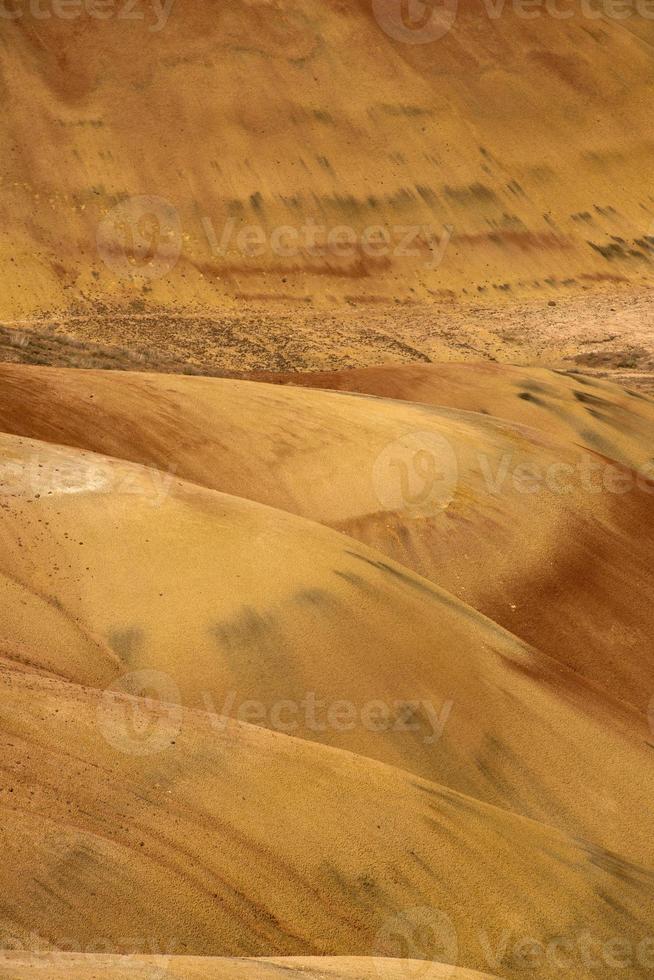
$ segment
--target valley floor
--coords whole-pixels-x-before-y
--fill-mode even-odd
[[[488,360],[577,370],[648,391],[654,391],[654,308],[651,290],[617,289],[571,294],[565,298],[498,302],[494,305],[452,303],[379,305],[356,303],[329,310],[310,305],[267,302],[265,306],[248,305],[211,314],[190,310],[177,313],[163,310],[144,313],[136,309],[81,309],[73,313],[46,313],[37,320],[0,322],[0,361],[89,368],[158,371],[222,376],[257,371],[295,371],[330,370],[393,363],[463,360]]]

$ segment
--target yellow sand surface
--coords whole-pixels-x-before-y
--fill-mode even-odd
[[[5,365],[0,368],[0,428],[16,434],[64,443],[157,467],[149,479],[148,496],[156,503],[178,477],[324,523],[344,532],[436,583],[535,647],[642,711],[648,706],[653,665],[654,595],[651,559],[654,547],[654,487],[651,481],[652,402],[614,387],[551,374],[530,376],[510,396],[506,374],[498,373],[498,408],[508,413],[515,402],[515,422],[454,408],[223,379],[58,370]],[[469,388],[491,405],[493,373],[471,365]],[[553,434],[544,434],[544,414],[554,416]],[[134,511],[130,496],[123,497],[127,520]],[[539,396],[531,388],[548,383],[548,393]]]
[[[553,295],[600,284],[650,285],[654,209],[644,178],[652,164],[653,21],[632,4],[626,19],[594,3],[588,16],[573,2],[563,4],[563,14],[472,0],[445,6],[456,13],[449,32],[406,44],[397,0],[226,0],[222,3],[168,4],[168,19],[146,3],[124,16],[54,16],[48,1],[44,16],[31,16],[25,2],[16,20],[4,18],[0,52],[2,85],[0,246],[1,316],[8,318],[72,309],[112,312],[145,302],[167,311],[224,309],[242,301],[283,299],[302,308],[313,303],[394,301]]]
[[[384,397],[254,381],[82,372],[4,365],[0,373],[0,891],[0,976],[274,977],[278,974],[356,980],[472,976],[612,978],[619,962],[635,977],[651,976],[654,901],[651,676],[653,494],[646,472],[651,404],[612,387],[541,373],[481,372],[476,403],[454,405],[461,372],[446,376],[450,405],[427,404],[436,379],[383,375]],[[515,389],[559,406],[559,423],[549,435],[538,422],[544,405],[511,395]],[[586,482],[588,461],[600,462],[601,489]],[[573,484],[568,491],[556,486],[563,465]],[[596,443],[608,429],[616,432],[602,453]],[[583,410],[599,409],[584,433]],[[491,414],[494,384],[502,417]]]
[[[432,950],[446,950],[447,961],[485,971],[492,960],[501,976],[520,976],[524,965],[516,949],[518,940],[538,936],[543,944],[568,936],[576,976],[591,977],[578,936],[587,929],[602,946],[618,935],[631,945],[635,976],[647,975],[635,952],[649,932],[654,904],[652,872],[597,846],[368,759],[236,722],[217,732],[205,713],[183,710],[178,731],[166,750],[147,755],[118,751],[98,730],[102,694],[92,689],[10,668],[2,671],[1,725],[6,782],[0,803],[5,839],[0,875],[3,893],[0,928],[3,947],[29,949],[39,940],[93,949],[103,939],[115,948],[139,936],[160,951],[209,956],[332,955],[398,955],[417,910],[428,910]],[[131,698],[131,704],[161,737],[171,720],[169,706]],[[543,955],[544,976],[554,968]]]
[[[418,977],[427,970],[434,980],[493,980],[490,974],[419,960],[402,960],[386,958],[344,957],[292,957],[259,959],[177,956],[160,956],[92,954],[37,953],[0,956],[0,977],[7,980],[26,980],[47,974],[49,980],[97,980],[100,976],[118,980],[217,980],[281,980],[295,977],[304,980],[405,980],[409,977]]]

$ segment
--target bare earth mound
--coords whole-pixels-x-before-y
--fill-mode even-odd
[[[652,447],[654,443],[654,401],[636,390],[622,388],[614,384],[578,373],[484,362],[392,365],[336,372],[288,373],[284,375],[262,374],[255,376],[267,382],[372,395],[391,399],[453,408],[500,417],[539,429],[547,434],[604,454],[625,465],[638,469],[652,463]]]
[[[0,977],[9,980],[200,980],[611,980],[654,976],[654,400],[654,196],[647,181],[654,159],[654,16],[646,0],[126,0],[0,0]]]
[[[117,751],[97,725],[104,703],[100,692],[12,669],[2,671],[4,766],[12,779],[2,801],[2,820],[8,836],[0,876],[5,897],[0,922],[2,945],[27,948],[36,934],[56,944],[71,936],[81,950],[103,938],[117,946],[127,936],[145,936],[160,949],[195,955],[388,955],[398,955],[397,928],[410,928],[413,910],[426,910],[442,959],[485,970],[493,955],[501,976],[520,976],[520,962],[506,936],[538,936],[545,945],[562,936],[577,937],[581,922],[601,945],[619,935],[635,949],[647,935],[654,907],[654,880],[651,872],[603,849],[371,760],[234,722],[217,731],[206,713],[181,710],[173,730],[169,705],[125,698],[122,726],[135,708],[152,738],[168,738],[170,745],[154,754]],[[592,976],[579,952],[573,948],[576,976]],[[633,976],[648,975],[638,966]]]
[[[532,645],[644,712],[649,702],[652,659],[650,638],[654,629],[654,590],[650,560],[654,545],[654,487],[649,462],[653,426],[651,402],[607,385],[588,384],[554,374],[521,375],[522,386],[506,380],[507,374],[469,367],[470,391],[486,380],[486,405],[497,387],[499,401],[520,420],[542,424],[542,415],[554,415],[556,437],[491,416],[441,407],[228,380],[49,370],[7,366],[0,368],[0,428],[20,435],[60,442],[156,467],[149,489],[156,503],[176,476],[327,524],[380,551],[451,592]],[[390,386],[393,372],[380,375]]]
[[[284,299],[303,308],[313,303],[417,301],[555,295],[608,283],[632,288],[651,285],[654,208],[641,178],[652,163],[652,20],[630,7],[628,21],[595,10],[585,17],[573,8],[553,17],[544,5],[522,17],[521,7],[473,0],[455,5],[451,23],[415,24],[411,40],[394,1],[229,0],[218,7],[203,0],[192,8],[179,4],[139,11],[142,16],[93,17],[21,16],[3,21],[0,67],[13,86],[2,121],[0,274],[4,285],[0,316],[11,319],[53,311],[112,312],[158,306],[171,314],[229,309],[237,303]]]
[[[648,718],[653,600],[650,570],[653,495],[647,473],[650,402],[555,374],[471,373],[486,380],[475,397],[517,409],[514,422],[478,412],[410,401],[436,379],[381,372],[373,377],[408,401],[246,381],[37,369],[4,365],[0,390],[0,734],[3,744],[0,946],[6,950],[0,975],[128,975],[270,977],[278,975],[401,980],[426,966],[434,976],[524,976],[526,956],[543,977],[559,976],[561,955],[574,977],[612,977],[617,938],[633,976],[651,975],[649,926],[654,911],[651,740]],[[548,407],[515,396],[514,389],[559,407],[554,437],[531,427]],[[584,483],[585,467],[601,460],[599,493]],[[344,962],[273,962],[269,957],[346,957]],[[589,405],[599,411],[574,445]],[[464,368],[443,374],[452,393]],[[556,482],[564,471],[573,483],[563,492]]]
[[[311,957],[248,959],[178,956],[159,957],[134,955],[114,956],[99,954],[79,954],[43,953],[37,954],[0,956],[0,977],[4,980],[31,980],[35,977],[43,977],[46,967],[48,980],[95,980],[99,977],[106,977],[110,980],[290,980],[294,977],[300,980],[407,980],[407,976],[418,976],[428,968],[431,980],[493,980],[490,974],[462,969],[432,961],[426,966],[424,961],[399,960],[356,957]]]

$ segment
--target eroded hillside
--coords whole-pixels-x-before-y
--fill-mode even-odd
[[[8,319],[54,310],[138,308],[143,302],[170,310],[228,308],[234,301],[300,298],[305,302],[414,300],[554,293],[605,282],[650,282],[654,206],[645,175],[652,162],[652,22],[632,11],[627,20],[570,7],[571,17],[558,17],[540,8],[528,19],[514,5],[464,0],[446,33],[408,38],[398,29],[396,1],[234,0],[151,6],[144,0],[129,19],[119,3],[110,17],[54,15],[35,17],[27,3],[18,4],[16,20],[3,19],[0,37],[0,86],[4,110],[0,127],[0,274],[3,282],[0,315]]]

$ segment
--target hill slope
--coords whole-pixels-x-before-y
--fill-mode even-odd
[[[601,849],[379,763],[246,725],[233,724],[216,733],[205,713],[183,711],[176,742],[160,753],[143,756],[119,752],[103,738],[97,724],[99,692],[11,670],[1,672],[3,764],[12,780],[0,807],[8,837],[0,873],[5,898],[0,914],[0,940],[4,946],[31,942],[40,935],[56,946],[70,936],[80,950],[103,938],[115,950],[129,936],[147,937],[151,948],[189,954],[233,956],[382,955],[399,942],[393,933],[413,910],[428,910],[434,936],[429,946],[443,961],[486,970],[490,957],[503,977],[523,976],[520,938],[538,936],[544,944],[569,936],[575,977],[597,976],[584,957],[580,933],[586,928],[602,948],[618,935],[631,944],[631,976],[649,975],[635,951],[648,934],[654,905],[652,872]],[[166,705],[139,702],[139,711],[156,725],[165,717]],[[544,977],[553,965],[544,959]]]
[[[398,41],[396,1],[230,0],[217,6],[204,0],[193,5],[174,4],[162,18],[145,4],[136,18],[34,18],[26,8],[17,20],[4,20],[0,46],[0,83],[6,110],[0,124],[0,272],[4,285],[0,314],[4,318],[103,304],[106,313],[146,299],[151,309],[220,308],[237,299],[430,299],[445,295],[501,296],[588,286],[599,280],[650,283],[654,204],[642,178],[652,163],[653,23],[634,14],[627,21],[604,16],[552,17],[543,9],[526,19],[507,3],[495,17],[480,0],[461,2],[451,31],[428,43]],[[364,244],[365,228],[385,227],[389,244]],[[354,242],[325,244],[327,233],[345,225]],[[257,225],[253,246],[236,243],[238,232]],[[402,255],[406,226],[417,228],[408,246],[416,255]],[[321,227],[314,244],[304,229],[311,222]],[[276,243],[270,237],[281,226],[289,228]],[[226,226],[230,245],[218,255]]]
[[[173,475],[335,527],[428,578],[540,650],[644,712],[650,699],[654,610],[651,555],[654,544],[654,494],[647,478],[652,428],[650,402],[607,388],[548,374],[548,391],[540,396],[560,420],[558,437],[484,414],[389,400],[231,380],[67,371],[7,366],[0,368],[0,428],[21,436],[58,441],[158,468],[147,484],[151,499],[165,491]],[[536,421],[548,410],[519,396],[537,399],[538,373],[508,395],[502,378],[480,371],[488,381],[486,405],[516,403],[516,417]],[[478,395],[479,369],[469,366],[468,384]],[[622,465],[625,460],[643,469],[642,475]],[[48,453],[35,447],[29,457]]]
[[[482,463],[495,469],[505,457],[548,469],[597,456],[569,440],[588,403],[574,398],[577,382],[548,375],[546,401],[562,408],[557,439],[512,421],[454,408],[255,382],[5,367],[0,376],[0,437],[0,827],[2,834],[0,949],[24,952],[0,957],[0,974],[130,975],[174,973],[263,977],[276,974],[398,980],[426,968],[443,978],[451,965],[518,980],[536,955],[539,977],[559,977],[561,944],[574,977],[612,977],[616,937],[633,977],[651,975],[647,943],[654,904],[651,743],[651,492],[643,483],[617,496],[577,487],[570,493],[490,492]],[[636,463],[648,441],[648,404],[601,385],[603,408],[584,437],[588,446],[614,424],[614,451]],[[390,513],[373,501],[397,485],[397,440],[436,494],[434,512],[421,514],[415,485]],[[521,639],[411,569],[427,558],[434,581],[445,581],[520,630]],[[511,405],[513,378],[496,377],[498,405]],[[244,962],[247,957],[310,957],[303,962]],[[425,444],[401,441],[418,433],[436,455],[425,471]],[[602,463],[635,480],[636,472],[607,457]],[[400,372],[394,382],[410,400],[412,380]],[[139,935],[138,952],[173,957],[130,962]],[[350,958],[345,964],[315,962],[321,956]],[[588,963],[588,936],[600,960]],[[494,400],[492,381],[478,397]],[[61,959],[62,949],[90,956]],[[451,482],[439,472],[449,458]]]

